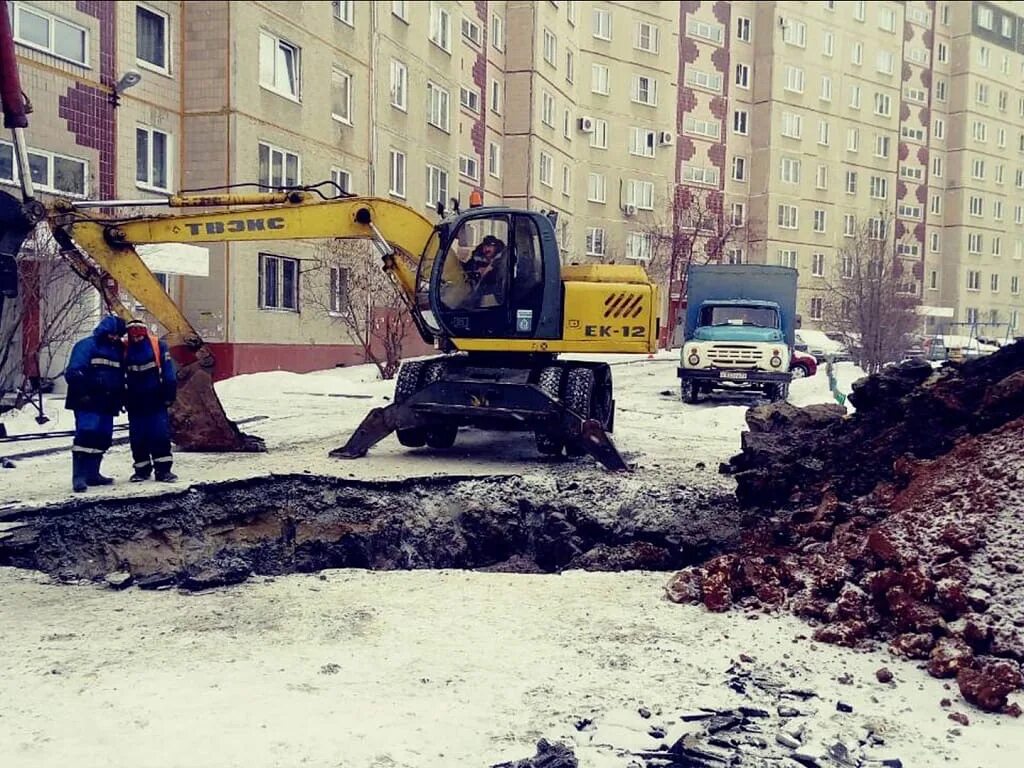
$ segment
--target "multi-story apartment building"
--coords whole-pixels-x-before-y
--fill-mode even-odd
[[[566,261],[648,259],[693,224],[693,209],[711,214],[694,235],[696,258],[788,264],[800,268],[801,312],[808,327],[825,322],[827,287],[852,229],[881,216],[890,217],[901,290],[924,306],[923,323],[935,331],[952,322],[1000,322],[1020,330],[1024,252],[1024,14],[1014,2],[799,2],[464,0],[117,2],[19,0],[11,5],[24,86],[35,106],[29,133],[37,182],[44,191],[86,197],[134,199],[165,196],[169,191],[257,183],[272,186],[332,181],[347,192],[396,198],[432,217],[437,202],[462,201],[479,189],[487,202],[558,212],[558,237]],[[359,351],[324,307],[308,301],[319,280],[341,291],[345,280],[316,267],[318,243],[211,244],[204,259],[174,248],[146,255],[200,332],[214,343],[226,371],[234,373],[277,367],[305,370],[359,359]],[[16,181],[9,143],[0,140],[0,184]],[[114,95],[114,86],[131,70],[142,74],[140,83]],[[681,274],[656,273],[677,291]]]

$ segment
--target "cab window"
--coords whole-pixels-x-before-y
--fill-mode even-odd
[[[509,242],[509,223],[507,217],[482,217],[468,220],[462,224],[451,241],[443,263],[440,284],[440,300],[447,310],[477,310],[503,307],[507,300],[512,258]]]

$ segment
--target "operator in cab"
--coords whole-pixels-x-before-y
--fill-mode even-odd
[[[122,336],[126,330],[123,319],[111,315],[103,318],[90,337],[81,340],[73,347],[65,374],[67,389],[65,407],[75,413],[75,431],[72,448],[72,470],[73,490],[77,493],[86,491],[89,486],[110,485],[114,480],[99,473],[104,454],[112,444],[113,421],[124,405],[125,387]]]
[[[467,308],[486,308],[500,306],[506,268],[505,243],[494,235],[486,235],[472,253],[464,256],[460,254],[459,258],[472,291],[462,305]]]
[[[134,472],[130,479],[134,482],[146,481],[153,472],[157,482],[174,482],[178,477],[171,472],[173,459],[171,449],[169,416],[168,409],[175,399],[177,392],[177,373],[166,344],[156,338],[141,320],[133,320],[127,324],[127,344],[125,353],[126,407],[129,419],[129,433]]]

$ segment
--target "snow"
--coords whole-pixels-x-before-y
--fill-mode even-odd
[[[39,573],[0,568],[0,701],[0,755],[21,768],[72,764],[80,768],[113,765],[112,754],[139,768],[201,764],[253,768],[300,765],[411,768],[443,765],[480,767],[532,755],[539,737],[573,744],[584,768],[627,768],[626,749],[655,747],[636,709],[646,706],[674,735],[681,728],[676,714],[699,707],[754,704],[726,687],[727,670],[741,653],[756,658],[756,667],[819,693],[808,731],[825,741],[873,727],[905,765],[949,765],[996,768],[1018,764],[1016,722],[966,709],[953,689],[883,651],[861,652],[807,642],[808,626],[787,615],[710,614],[700,607],[672,605],[662,595],[667,573],[570,573],[555,576],[439,571],[393,572],[338,571],[264,579],[198,594],[131,589],[119,593],[94,585],[59,585]],[[269,453],[242,455],[177,454],[175,465],[183,483],[304,471],[366,479],[446,473],[544,475],[550,463],[536,455],[529,436],[465,432],[454,451],[407,450],[390,437],[359,461],[328,459],[371,407],[387,404],[393,388],[364,366],[302,375],[278,372],[241,376],[218,384],[218,392],[232,418],[267,417],[244,428],[267,439]],[[614,441],[638,470],[623,482],[731,483],[712,469],[737,451],[746,409],[762,400],[754,394],[722,394],[692,406],[679,401],[675,352],[646,359],[612,357],[618,409]],[[0,470],[0,507],[57,502],[70,497],[67,451],[18,461],[14,470]],[[117,446],[104,465],[120,482],[89,496],[152,494],[163,487],[123,482],[131,469],[127,446]],[[57,397],[46,403],[52,422],[39,428],[30,409],[4,417],[10,432],[69,429],[73,422]],[[797,405],[833,401],[823,366],[817,376],[793,382],[790,400]],[[938,702],[948,696],[972,721],[957,729]],[[863,373],[850,363],[835,366],[843,393]],[[893,688],[876,683],[873,672],[884,665],[895,672]],[[9,455],[40,443],[5,443],[0,454]],[[577,464],[580,475],[603,472],[585,459]],[[835,712],[839,698],[855,707],[852,715]],[[593,718],[594,729],[576,731],[579,717]],[[66,446],[69,439],[40,442]]]
[[[412,450],[401,447],[392,435],[377,445],[361,460],[330,459],[329,451],[342,445],[371,408],[389,404],[395,383],[379,380],[373,366],[355,366],[304,374],[277,371],[233,377],[215,386],[231,419],[263,418],[241,426],[244,431],[264,437],[269,450],[264,454],[175,454],[175,470],[183,484],[302,472],[359,479],[376,479],[445,474],[528,474],[546,471],[551,461],[537,455],[531,434],[462,431],[454,450],[439,452],[428,448]],[[693,474],[697,461],[713,468],[739,451],[739,432],[744,429],[746,408],[763,401],[757,393],[720,393],[695,405],[681,403],[677,375],[678,351],[641,358],[624,355],[593,357],[612,364],[617,410],[614,441],[628,461],[636,462],[642,471],[677,474],[697,483],[709,473]],[[15,470],[0,470],[0,507],[52,503],[71,498],[69,452],[61,451],[56,454],[17,460]],[[152,483],[128,484],[132,461],[127,444],[110,449],[102,469],[119,480],[113,487],[90,490],[90,497],[146,495],[159,491]],[[32,407],[2,417],[10,435],[73,429],[73,415],[64,409],[61,395],[48,397],[44,410],[52,421],[42,426],[36,424]],[[823,365],[816,376],[793,382],[790,400],[799,405],[832,401]],[[39,448],[70,446],[70,437],[50,440],[0,443],[0,458]],[[845,388],[862,374],[851,363],[836,365],[840,386]],[[580,463],[581,471],[604,471],[587,459]]]
[[[945,765],[1000,768],[1018,765],[1019,724],[970,710],[971,725],[955,736],[939,700],[956,695],[914,667],[882,652],[858,653],[796,639],[808,628],[789,616],[751,618],[670,604],[661,596],[665,574],[636,573],[539,576],[435,571],[376,573],[347,570],[276,578],[196,595],[55,585],[37,574],[0,568],[0,642],[6,651],[0,667],[0,697],[5,702],[0,751],[17,768],[210,765],[251,768],[298,765],[409,768],[446,765],[479,767],[532,755],[539,737],[575,744],[582,768],[627,768],[630,757],[621,750],[656,746],[645,733],[654,721],[668,726],[670,739],[681,731],[678,714],[702,706],[759,705],[726,687],[726,671],[743,653],[756,659],[754,667],[786,678],[786,685],[814,688],[821,698],[809,702],[808,733],[829,743],[868,726],[885,737],[887,750],[909,766]],[[893,687],[877,684],[873,672],[884,664],[896,675]],[[595,729],[577,732],[574,721],[592,717]],[[835,712],[839,699],[854,706],[851,715]],[[641,705],[655,713],[649,722],[636,715]]]

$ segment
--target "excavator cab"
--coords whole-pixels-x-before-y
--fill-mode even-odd
[[[442,338],[511,339],[559,339],[562,320],[560,258],[554,230],[548,218],[540,213],[502,208],[476,208],[441,223],[435,230],[420,261],[417,279],[417,304],[431,331]]]

